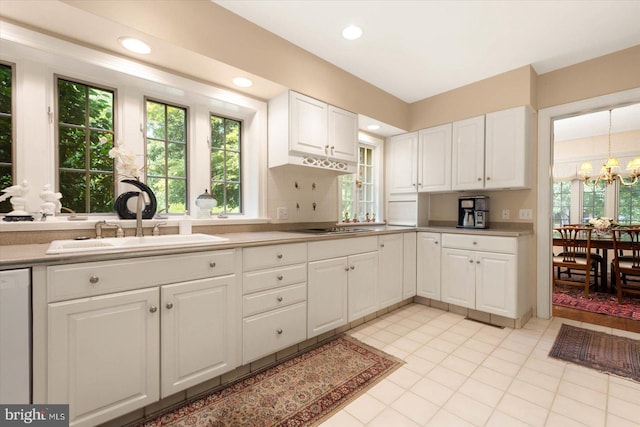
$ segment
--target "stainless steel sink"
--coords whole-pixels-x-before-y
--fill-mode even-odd
[[[46,254],[76,253],[83,252],[92,252],[109,251],[117,249],[127,249],[193,245],[217,243],[227,241],[229,239],[217,236],[202,234],[192,234],[188,235],[171,235],[155,236],[111,238],[80,240],[58,240],[51,242]]]
[[[349,234],[353,233],[370,232],[374,230],[366,228],[342,227],[329,227],[327,228],[311,228],[296,230],[292,231],[298,233],[321,234]]]

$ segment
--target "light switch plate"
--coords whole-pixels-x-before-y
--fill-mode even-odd
[[[278,207],[277,210],[277,219],[280,220],[288,220],[288,211],[287,207]]]
[[[510,219],[510,210],[508,209],[503,209],[502,212],[502,219]]]
[[[520,209],[519,212],[519,219],[524,220],[532,220],[532,209]]]

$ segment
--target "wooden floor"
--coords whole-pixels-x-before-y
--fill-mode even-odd
[[[640,333],[640,321],[624,318],[597,313],[588,312],[580,310],[553,305],[552,312],[553,316],[565,318],[599,325],[633,332]]]

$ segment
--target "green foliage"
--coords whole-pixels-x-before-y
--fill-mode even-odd
[[[618,223],[622,225],[640,224],[640,183],[637,183],[632,186],[626,186],[620,185],[618,201]]]
[[[571,188],[572,182],[570,181],[553,182],[553,226],[556,227],[570,223],[571,197]]]
[[[9,115],[12,114],[12,70],[11,66],[0,64],[0,113]]]
[[[14,184],[13,175],[13,148],[12,103],[12,67],[0,63],[0,189],[6,188]],[[12,207],[8,199],[0,203],[0,213],[6,213],[11,211]]]
[[[582,216],[583,222],[587,222],[590,219],[605,216],[605,205],[606,183],[600,181],[595,188],[590,188],[583,184],[583,209]]]
[[[241,122],[234,120],[211,115],[210,119],[212,148],[211,153],[211,193],[218,203],[212,213],[242,213],[241,152]]]

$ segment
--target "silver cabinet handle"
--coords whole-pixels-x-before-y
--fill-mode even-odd
[[[381,249],[382,248],[386,247],[385,246],[384,243],[380,244]]]
[[[470,259],[469,262],[469,263],[473,263],[474,261]]]
[[[349,267],[347,266],[345,267],[345,271],[349,272],[347,271],[349,271]]]
[[[284,301],[283,300],[283,298],[284,297],[281,296],[277,297],[277,301],[280,302]]]
[[[486,177],[486,180],[490,180],[491,178],[490,177]]]
[[[97,276],[91,276],[89,280],[90,283],[93,284],[97,284],[99,281],[99,277]]]
[[[150,313],[155,313],[157,311],[157,307],[155,306],[151,306],[149,309]]]
[[[209,263],[209,264],[211,268],[217,267],[216,266],[216,262],[212,261]]]
[[[282,259],[283,258],[283,254],[281,253],[279,253],[276,255],[278,259]]]
[[[477,242],[475,241],[474,240],[473,245],[477,245]]]
[[[170,302],[166,304],[166,308],[168,309],[172,309],[174,305],[172,305],[174,304]]]
[[[353,266],[352,264],[350,267],[351,270],[354,270],[355,268],[354,264]]]
[[[278,274],[277,276],[277,280],[281,281],[282,279],[283,281],[283,276],[282,274]]]
[[[435,241],[434,244],[437,245],[440,243],[437,241]]]
[[[480,261],[476,261],[476,264],[480,264]]]
[[[277,329],[277,331],[276,331],[278,335],[280,335],[284,332],[283,331],[282,329]]]
[[[481,181],[483,179],[479,177],[478,179],[477,177],[477,181]]]

